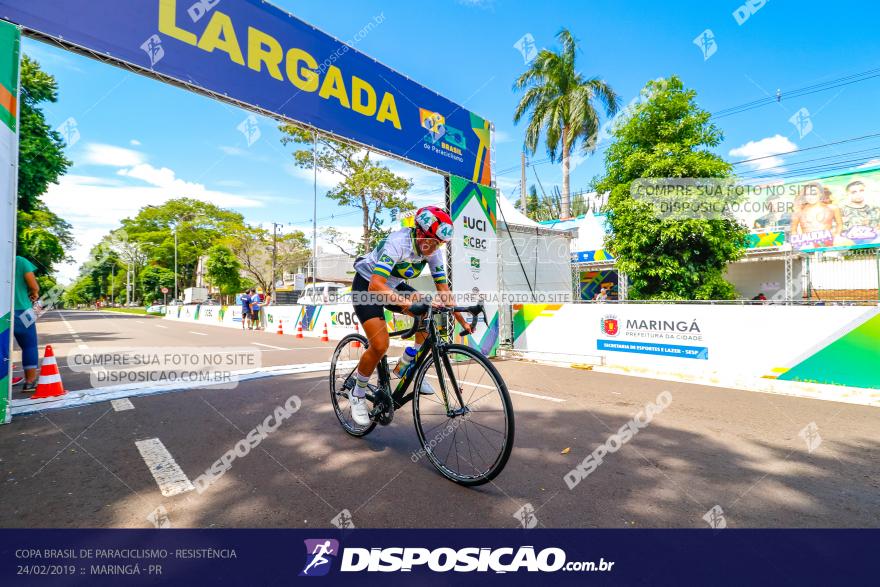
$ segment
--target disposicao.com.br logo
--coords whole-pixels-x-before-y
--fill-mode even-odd
[[[410,572],[414,570],[425,569],[434,572],[492,572],[496,573],[576,571],[611,571],[615,562],[602,560],[596,561],[567,561],[566,552],[560,548],[551,547],[536,551],[533,546],[523,546],[518,548],[508,547],[493,548],[467,547],[458,549],[447,547],[431,549],[418,547],[398,547],[372,548],[350,547],[342,549],[339,572]],[[338,541],[321,539],[317,540],[306,540],[307,554],[306,566],[300,576],[312,576],[323,575],[330,571],[331,561],[328,556],[335,557],[338,551]]]

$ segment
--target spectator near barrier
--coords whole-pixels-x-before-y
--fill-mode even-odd
[[[13,334],[15,339],[22,351],[22,364],[24,371],[24,382],[21,392],[26,393],[32,393],[36,388],[36,381],[39,358],[36,322],[37,317],[33,306],[39,297],[39,287],[34,272],[36,268],[30,261],[20,256],[16,256],[14,292],[14,309]]]

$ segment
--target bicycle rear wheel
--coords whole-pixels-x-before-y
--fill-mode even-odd
[[[501,472],[510,456],[514,439],[514,414],[506,385],[492,363],[478,351],[460,344],[448,344],[440,355],[442,364],[437,365],[431,354],[422,365],[414,381],[413,413],[415,426],[422,448],[419,456],[426,456],[437,470],[447,478],[462,485],[473,486],[487,483]],[[419,391],[426,382],[436,391],[433,395],[420,394]],[[447,393],[442,392],[441,377]]]
[[[362,426],[357,424],[351,419],[349,394],[354,382],[355,370],[360,359],[368,345],[367,339],[359,334],[350,334],[343,338],[337,346],[332,356],[330,370],[330,391],[331,401],[337,418],[345,431],[352,436],[361,437],[371,432],[376,427],[376,421],[371,421],[370,425]],[[378,376],[378,368],[371,378],[371,384],[377,384]]]

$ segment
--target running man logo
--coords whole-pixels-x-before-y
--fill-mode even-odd
[[[331,568],[332,560],[338,556],[339,552],[339,541],[332,539],[304,539],[307,557],[305,566],[299,576],[306,576],[311,577],[327,575]]]
[[[608,336],[617,336],[619,333],[619,325],[616,315],[607,315],[602,318],[601,325],[601,329],[604,334]]]

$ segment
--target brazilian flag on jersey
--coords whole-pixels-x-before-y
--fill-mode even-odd
[[[0,195],[0,223],[4,235],[15,234],[15,204],[17,180],[18,146],[17,134],[18,120],[20,33],[18,27],[0,20]],[[0,423],[10,422],[9,404],[11,397],[11,334],[12,296],[11,287],[0,287],[0,355]],[[0,274],[5,282],[14,274],[14,239],[4,238],[0,240]]]

